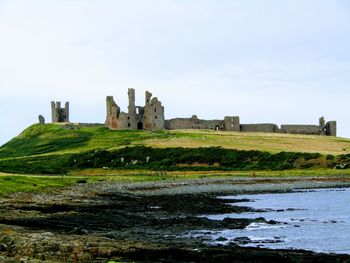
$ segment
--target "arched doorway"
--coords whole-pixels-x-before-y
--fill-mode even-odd
[[[137,125],[137,129],[139,130],[143,130],[143,123],[141,122],[140,121]]]
[[[217,131],[219,130],[219,126],[217,124],[215,127],[216,132]]]

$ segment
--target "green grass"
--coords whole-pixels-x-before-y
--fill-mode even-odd
[[[104,127],[82,127],[72,124],[67,125],[53,124],[42,125],[36,124],[25,129],[22,133],[5,144],[0,149],[0,158],[9,158],[36,155],[49,155],[53,154],[58,155],[82,152],[99,148],[109,150],[117,149],[129,145],[135,145],[142,144],[147,140],[156,138],[161,139],[167,138],[169,135],[164,131],[149,132],[143,131],[112,131]]]
[[[35,124],[24,130],[21,134],[2,146],[0,149],[0,158],[9,158],[36,155],[56,155],[78,153],[96,149],[113,150],[128,146],[142,145],[160,148],[177,147],[195,148],[202,147],[214,147],[218,146],[229,149],[265,151],[275,153],[283,151],[288,152],[302,152],[328,154],[337,155],[350,153],[350,139],[324,136],[292,135],[285,134],[251,133],[223,132],[204,130],[159,131],[112,131],[104,127],[82,127],[72,124],[44,124],[46,125]]]
[[[0,174],[0,195],[4,195],[15,192],[36,192],[66,187],[72,185],[90,183],[100,181],[114,181],[122,183],[145,182],[169,181],[201,178],[202,175],[197,174],[187,175],[186,174],[180,175],[164,173],[160,173],[141,171],[130,173],[131,172],[114,171],[110,174],[104,174],[101,172],[94,174],[83,172],[78,175],[74,174],[62,176],[63,175],[52,175],[48,176],[38,175],[29,175],[7,174]]]
[[[155,131],[112,131],[102,126],[90,127],[83,127],[73,124],[36,124],[27,128],[18,136],[0,147],[0,171],[13,173],[50,174],[65,173],[73,168],[84,169],[84,163],[72,164],[72,156],[86,158],[86,168],[100,168],[104,166],[112,166],[107,162],[103,163],[98,155],[105,152],[109,153],[117,159],[124,156],[123,150],[130,146],[127,151],[131,152],[129,163],[134,157],[138,160],[144,159],[149,154],[153,154],[152,165],[143,168],[159,169],[169,169],[169,165],[176,169],[187,169],[196,170],[196,162],[213,165],[217,162],[222,167],[238,169],[291,169],[292,161],[295,167],[307,168],[320,166],[324,168],[331,167],[338,163],[348,162],[350,158],[340,159],[345,154],[350,154],[350,139],[332,137],[259,133],[246,133],[211,131],[207,130]],[[318,153],[323,155],[313,161],[308,161],[296,153],[300,152],[309,154]],[[216,150],[216,157],[214,147],[233,150],[229,152]],[[142,168],[134,165],[128,168],[137,169]],[[234,156],[234,150],[241,151]],[[245,166],[237,163],[245,161]],[[154,151],[149,150],[143,151],[152,147]],[[137,152],[144,151],[143,155]],[[179,167],[183,164],[188,167]],[[324,156],[329,155],[330,160]],[[252,154],[251,160],[248,155]],[[212,168],[203,167],[207,170]],[[177,159],[174,164],[175,155]],[[122,166],[118,168],[126,168]]]
[[[69,185],[76,183],[80,179],[74,178],[64,178],[63,181],[61,176],[50,177],[30,176],[7,175],[5,176],[0,176],[0,195],[7,194],[13,192],[32,192],[39,191],[43,189],[61,187]]]
[[[149,173],[127,174],[119,174],[116,172],[112,175],[63,175],[52,175],[48,176],[44,175],[30,175],[8,174],[0,174],[0,195],[16,192],[36,192],[40,191],[60,188],[81,183],[90,183],[98,181],[115,181],[127,183],[138,182],[173,180],[175,180],[182,177],[163,174]]]

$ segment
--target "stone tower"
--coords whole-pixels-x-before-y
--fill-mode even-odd
[[[146,105],[151,102],[152,95],[153,94],[148,91],[146,91],[145,94],[145,105]]]
[[[161,102],[160,102],[156,96],[152,98],[152,94],[150,92],[146,91],[145,96],[146,104],[144,108],[144,114],[143,121],[144,129],[147,130],[151,130],[164,129],[165,127],[164,107],[163,107]]]
[[[64,108],[61,108],[61,102],[56,102],[52,101],[51,103],[52,121],[53,123],[58,122],[69,122],[69,102],[66,102]]]
[[[137,117],[135,101],[135,90],[131,88],[129,89],[128,90],[128,97],[129,101],[128,108],[128,123],[127,125],[129,129],[136,130],[137,128],[138,119]]]
[[[325,119],[323,116],[319,118],[319,126],[321,131],[321,135],[326,135],[326,128],[327,130]]]
[[[329,136],[337,136],[337,122],[335,121],[330,121],[326,123],[326,135]]]
[[[234,131],[239,132],[240,130],[240,120],[239,116],[225,116],[224,121],[224,130],[229,131]]]
[[[115,102],[113,98],[113,96],[107,96],[106,101],[107,108],[107,112],[106,123],[105,121],[106,126],[115,129],[118,125],[118,121],[120,113],[120,108]]]

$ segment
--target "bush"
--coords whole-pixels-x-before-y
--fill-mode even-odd
[[[332,155],[327,155],[326,158],[327,162],[328,161],[334,160],[335,157]]]
[[[226,149],[218,147],[200,148],[154,148],[141,146],[123,148],[113,151],[109,151],[97,149],[77,154],[57,155],[29,157],[18,159],[8,159],[0,160],[0,171],[12,173],[47,174],[62,174],[66,173],[70,170],[80,169],[109,167],[110,168],[137,169],[143,169],[171,171],[178,170],[194,170],[198,171],[211,170],[283,170],[295,168],[296,164],[301,167],[306,168],[310,168],[317,165],[312,162],[304,163],[307,161],[320,158],[321,154],[307,153],[281,152],[276,154],[272,154],[267,152],[253,151],[243,151],[231,149]],[[332,161],[336,164],[350,162],[350,155],[344,155]],[[192,166],[193,163],[199,163],[208,164],[208,166]],[[213,164],[219,164],[215,166],[209,166]]]
[[[242,151],[222,148],[218,147],[200,148],[165,148],[163,149],[140,146],[134,147],[126,147],[113,152],[103,151],[92,151],[76,155],[73,155],[68,165],[72,169],[97,168],[107,166],[113,168],[129,168],[152,169],[157,170],[161,169],[166,170],[211,170],[215,169],[220,170],[261,170],[265,169],[282,170],[295,168],[295,164],[297,160],[304,162],[310,160],[319,158],[321,154],[307,153],[281,152],[282,153],[272,154],[267,152],[253,151]],[[218,162],[219,167],[192,167],[192,163],[202,163],[210,165]],[[312,164],[308,164],[307,167],[312,167]],[[120,162],[122,157],[125,162]],[[182,163],[181,167],[177,166]]]

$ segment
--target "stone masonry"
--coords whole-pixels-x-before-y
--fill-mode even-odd
[[[252,124],[240,124],[240,120],[239,116],[227,116],[222,120],[207,120],[199,119],[195,114],[190,118],[177,118],[165,120],[164,113],[164,108],[161,103],[156,97],[152,98],[152,94],[146,90],[145,97],[145,106],[135,106],[135,89],[129,89],[128,92],[129,101],[128,112],[121,112],[120,108],[114,101],[112,96],[106,97],[107,111],[107,116],[105,124],[109,129],[118,130],[153,130],[164,129],[168,130],[183,129],[204,129],[230,131],[241,132],[262,132],[279,133],[296,134],[317,135],[336,136],[337,132],[337,128],[336,121],[325,122],[324,116],[320,118],[318,125],[295,125],[285,124],[280,127],[274,123]]]
[[[69,122],[69,102],[66,102],[64,108],[61,108],[61,102],[56,102],[52,101],[51,104],[52,121],[53,123],[60,122]]]
[[[237,116],[227,116],[222,120],[204,120],[200,119],[195,115],[194,115],[190,118],[177,118],[165,121],[165,128],[169,130],[182,129],[206,129],[215,130],[236,131],[240,131],[239,117]]]
[[[128,108],[128,112],[122,112],[119,106],[115,102],[112,96],[107,96],[106,100],[107,108],[107,115],[105,124],[109,129],[116,130],[154,130],[165,129],[164,108],[159,100],[155,97],[152,98],[152,94],[146,90],[145,97],[145,106],[135,106],[135,89],[129,89],[128,92],[129,103]]]
[[[40,115],[38,116],[39,124],[45,124],[45,120],[44,116]]]

